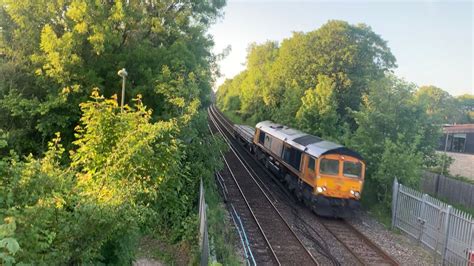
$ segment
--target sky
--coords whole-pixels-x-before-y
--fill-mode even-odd
[[[223,76],[217,80],[216,85],[220,85],[226,78],[231,78],[244,69],[248,46],[252,43],[262,43],[268,40],[279,41],[291,37],[292,32],[307,32],[317,29],[329,20],[335,19],[347,21],[352,24],[363,23],[368,25],[387,42],[389,47],[396,58],[398,67],[395,71],[396,75],[419,86],[432,85],[442,88],[455,96],[467,93],[474,94],[474,1],[380,1],[294,1],[286,0],[272,1],[236,1],[228,0],[223,16],[209,30],[215,41],[214,52],[219,53],[230,45],[232,51],[219,64]]]

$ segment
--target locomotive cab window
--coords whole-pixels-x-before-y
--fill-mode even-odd
[[[294,168],[299,171],[300,170],[301,156],[302,155],[301,151],[298,150],[290,147],[291,146],[285,146],[283,149],[283,160]]]
[[[361,176],[362,166],[360,162],[355,162],[345,161],[344,164],[343,168],[343,172],[344,176],[354,178],[358,178]]]
[[[308,169],[310,169],[312,171],[316,170],[315,169],[315,159],[311,157],[309,158]]]
[[[320,172],[321,174],[338,175],[339,173],[339,161],[337,160],[335,160],[323,158],[320,162]]]
[[[259,142],[260,144],[264,144],[265,136],[266,135],[265,132],[264,132],[260,130],[259,138]]]

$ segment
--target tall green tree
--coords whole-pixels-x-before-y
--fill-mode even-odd
[[[458,105],[463,113],[461,119],[460,123],[474,123],[474,95],[472,94],[465,94],[457,97]]]
[[[386,78],[371,84],[369,91],[364,97],[359,111],[353,112],[358,127],[350,141],[349,145],[362,154],[367,164],[367,183],[371,188],[364,194],[369,200],[376,200],[371,196],[376,195],[379,201],[389,205],[390,190],[393,179],[397,178],[406,185],[416,186],[420,179],[420,172],[424,164],[429,161],[429,157],[434,156],[434,149],[438,142],[440,128],[434,124],[426,113],[424,107],[415,102],[415,86],[393,76]]]
[[[0,8],[1,38],[0,49],[4,55],[0,62],[0,76],[5,77],[0,83],[0,127],[9,131],[9,144],[21,153],[42,151],[54,132],[61,131],[67,148],[73,139],[73,128],[80,116],[79,103],[86,100],[92,89],[97,86],[108,97],[120,90],[120,79],[115,72],[124,66],[129,72],[126,97],[128,103],[135,94],[142,93],[146,105],[154,109],[154,118],[159,118],[167,107],[166,97],[160,89],[155,89],[157,81],[160,87],[180,91],[184,87],[197,87],[197,95],[203,103],[208,103],[212,77],[211,66],[215,58],[210,51],[212,41],[205,31],[220,13],[224,0],[202,1],[91,1],[87,0],[19,1],[4,0]],[[179,92],[188,97],[194,97],[196,93]]]
[[[320,75],[318,78],[318,84],[315,89],[308,89],[302,99],[302,104],[296,115],[297,122],[300,129],[306,132],[314,134],[323,137],[337,136],[339,128],[340,119],[337,112],[337,107],[335,87],[336,85],[333,79],[324,75]]]
[[[415,99],[419,105],[423,107],[430,118],[434,123],[442,124],[445,123],[454,123],[460,120],[462,115],[462,111],[459,107],[456,99],[447,92],[438,87],[432,86],[421,86],[417,91],[415,95]]]
[[[251,114],[260,118],[269,118],[285,124],[296,126],[295,117],[303,104],[302,99],[308,89],[315,88],[318,84],[318,75],[324,75],[333,80],[335,100],[330,103],[335,106],[341,121],[350,124],[355,129],[355,123],[347,110],[358,110],[362,95],[367,92],[368,84],[372,81],[382,78],[386,71],[390,71],[396,66],[395,59],[385,41],[364,24],[352,25],[343,21],[329,21],[318,29],[307,33],[297,32],[290,38],[286,39],[278,46],[274,43],[268,42],[259,46],[252,45],[249,54],[245,77],[238,77],[242,81],[234,83],[240,90],[240,99],[242,115]],[[218,103],[226,98],[224,91],[219,93]],[[255,58],[259,58],[259,64],[251,63]],[[263,103],[259,100],[263,95]]]
[[[271,79],[270,80],[271,73],[270,73],[273,61],[275,60],[278,50],[278,46],[276,42],[269,41],[261,45],[252,44],[249,48],[249,51],[247,57],[247,68],[252,70],[246,72],[245,78],[240,85],[241,111],[242,115],[249,117],[253,115],[262,118],[261,107],[265,105],[268,100],[268,93],[271,89],[270,85]]]

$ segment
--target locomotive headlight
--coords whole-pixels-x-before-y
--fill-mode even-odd
[[[359,198],[360,196],[360,192],[352,190],[350,190],[351,196],[352,194],[355,198]]]
[[[320,187],[317,187],[316,190],[318,193],[321,193],[327,190],[328,189],[324,186]]]

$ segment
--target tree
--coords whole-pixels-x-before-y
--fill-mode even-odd
[[[71,163],[61,163],[64,152],[59,135],[49,143],[49,147],[43,158],[28,157],[25,161],[15,156],[0,159],[0,218],[15,221],[16,229],[5,235],[0,231],[0,239],[6,236],[17,241],[21,249],[9,249],[17,262],[47,264],[130,264],[136,250],[138,237],[145,231],[158,230],[174,241],[193,238],[195,234],[195,213],[194,204],[198,191],[199,177],[212,180],[218,156],[207,154],[215,145],[209,136],[204,112],[198,112],[195,104],[189,103],[181,116],[164,121],[152,122],[152,111],[145,107],[140,96],[134,99],[135,107],[126,106],[123,113],[115,98],[107,99],[94,90],[91,100],[81,104],[82,116],[76,131],[75,148],[70,151]],[[196,141],[186,142],[180,139],[189,139]]]
[[[461,95],[456,98],[458,102],[459,107],[463,113],[463,117],[462,117],[460,122],[463,123],[474,123],[474,95],[470,94],[463,94],[465,95]]]
[[[396,66],[394,57],[391,53],[384,40],[367,26],[362,24],[354,25],[341,21],[329,21],[318,29],[307,33],[297,32],[290,38],[283,40],[279,46],[273,42],[269,42],[259,45],[253,45],[249,50],[247,67],[243,72],[242,81],[233,84],[238,87],[241,106],[241,111],[243,116],[250,114],[260,118],[271,119],[284,124],[296,126],[295,117],[302,104],[302,99],[308,89],[317,87],[319,75],[325,75],[333,80],[335,93],[333,103],[342,122],[351,125],[355,130],[355,123],[347,110],[358,110],[362,95],[366,92],[369,82],[382,78],[386,71],[390,71]],[[219,99],[224,99],[226,91],[221,91]]]
[[[240,85],[241,111],[242,115],[248,117],[253,115],[262,116],[259,112],[262,106],[266,104],[265,100],[268,100],[267,93],[270,89],[270,75],[271,65],[277,56],[278,48],[278,43],[269,41],[261,45],[251,44],[248,50],[247,61],[247,68],[252,70],[247,72],[245,78]]]
[[[92,1],[86,0],[18,1],[4,0],[0,7],[0,132],[0,220],[15,221],[16,230],[7,234],[0,233],[0,241],[19,244],[22,249],[0,247],[0,256],[19,263],[58,264],[130,264],[136,250],[138,238],[145,233],[156,232],[173,242],[191,243],[195,237],[195,206],[200,176],[208,183],[217,167],[218,157],[208,153],[217,143],[209,136],[205,112],[202,108],[210,103],[210,91],[216,57],[211,53],[212,39],[205,31],[219,14],[224,4],[222,0],[200,1]],[[128,70],[126,104],[122,113],[116,101],[121,82],[115,71],[123,67]]]
[[[461,111],[457,105],[456,99],[447,92],[441,89],[434,86],[421,86],[417,91],[415,95],[415,99],[417,103],[424,108],[427,114],[433,122],[439,124],[454,123],[460,120],[461,116]]]
[[[315,89],[310,89],[306,91],[304,96],[302,99],[302,104],[297,113],[296,117],[299,126],[303,131],[327,138],[334,138],[339,135],[337,131],[339,128],[339,117],[337,113],[337,108],[335,90],[335,82],[329,77],[321,74],[318,78],[318,84]]]
[[[203,104],[208,104],[212,78],[211,67],[215,58],[211,53],[212,41],[205,31],[218,15],[224,4],[224,0],[202,1],[109,1],[101,2],[73,0],[67,1],[17,1],[5,0],[1,7],[1,51],[5,53],[0,66],[0,75],[6,78],[0,82],[0,127],[9,131],[9,144],[21,154],[31,152],[39,153],[46,147],[46,143],[57,131],[61,132],[65,146],[69,149],[74,138],[72,129],[80,117],[79,103],[85,101],[93,88],[98,87],[108,98],[120,89],[120,80],[116,74],[117,69],[124,67],[129,71],[126,100],[133,95],[142,94],[146,105],[154,109],[154,119],[158,119],[167,107],[166,96],[159,90],[155,90],[157,79],[161,86],[176,90],[175,87],[197,87],[197,93],[190,95],[184,92],[189,97],[197,95]],[[44,143],[39,145],[37,140]]]
[[[348,144],[362,155],[367,164],[367,177],[366,182],[369,188],[364,194],[368,200],[375,200],[372,196],[377,195],[377,200],[389,207],[390,189],[393,179],[398,178],[404,185],[416,186],[420,179],[420,171],[422,167],[434,153],[434,149],[438,142],[440,130],[438,126],[434,125],[422,106],[418,105],[415,101],[415,86],[393,76],[390,76],[377,82],[372,83],[368,93],[364,96],[360,111],[353,112],[358,127]]]

